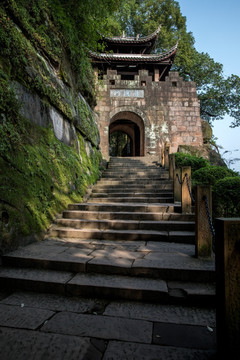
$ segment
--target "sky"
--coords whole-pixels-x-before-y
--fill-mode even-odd
[[[191,31],[195,39],[195,47],[198,52],[206,52],[217,62],[223,64],[224,75],[227,77],[233,74],[240,76],[240,12],[240,0],[177,0],[180,6],[182,15],[186,17],[187,21],[187,31]],[[228,115],[222,120],[215,120],[213,123],[213,135],[217,138],[216,143],[224,148],[219,151],[223,154],[226,151],[229,151],[223,156],[227,161],[236,158],[240,158],[240,127],[232,128],[229,127],[232,120]],[[229,166],[230,168],[240,172],[240,160]]]

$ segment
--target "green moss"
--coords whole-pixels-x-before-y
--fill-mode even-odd
[[[84,48],[74,46],[81,43],[74,32],[74,24],[71,14],[64,15],[70,27],[64,25],[56,7],[53,15],[53,3],[45,0],[7,0],[0,4],[0,162],[1,171],[0,176],[0,253],[18,246],[20,238],[40,233],[48,228],[56,214],[60,213],[70,202],[81,202],[87,187],[98,179],[101,154],[97,149],[99,138],[99,134],[90,108],[84,99],[79,95],[79,91],[87,94],[93,105],[94,99],[93,73]],[[32,94],[40,97],[46,108],[51,105],[63,115],[64,119],[75,123],[77,132],[77,141],[71,148],[57,140],[52,128],[42,128],[27,121],[20,113],[20,108],[13,89],[19,83]],[[8,220],[3,217],[7,214]]]
[[[77,103],[76,101],[76,106],[78,114],[78,119],[77,117],[74,123],[77,128],[96,146],[98,145],[99,139],[99,134],[98,129],[95,122],[92,111],[84,99],[80,96],[79,95]]]
[[[101,155],[90,143],[83,139],[81,133],[77,134],[80,151],[80,157],[76,147],[68,146],[57,140],[52,128],[43,128],[30,123],[19,114],[19,106],[13,91],[8,85],[7,81],[2,80],[0,88],[0,107],[1,111],[0,126],[0,136],[2,140],[0,144],[0,165],[1,169],[0,178],[0,248],[4,251],[16,246],[19,237],[41,232],[49,226],[56,214],[61,212],[70,202],[81,202],[87,187],[99,178],[99,164],[101,160]],[[7,226],[1,219],[3,212],[8,212],[9,218]]]

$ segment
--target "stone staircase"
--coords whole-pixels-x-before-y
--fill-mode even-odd
[[[124,299],[173,304],[209,305],[215,303],[214,268],[213,261],[201,260],[194,258],[194,214],[181,214],[181,207],[173,203],[173,185],[168,176],[168,172],[160,167],[150,158],[111,158],[109,165],[102,178],[97,182],[87,203],[71,204],[53,224],[43,242],[32,244],[3,256],[0,271],[0,283],[2,288],[36,291],[75,296],[91,296],[115,299]]]

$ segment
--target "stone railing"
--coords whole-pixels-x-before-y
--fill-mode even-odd
[[[229,219],[221,218],[216,220],[216,252],[215,256],[216,270],[216,314],[217,336],[217,351],[220,358],[236,360],[240,358],[240,218],[235,218]]]
[[[215,219],[215,231],[212,222],[212,194],[210,186],[197,186],[193,197],[191,190],[191,167],[186,167],[179,169],[175,169],[175,158],[174,154],[167,154],[168,160],[164,162],[169,165],[169,177],[173,180],[174,188],[174,202],[182,205],[182,213],[188,213],[195,212],[195,257],[211,259],[214,251],[215,253],[216,277],[216,317],[217,353],[220,358],[227,358],[235,360],[240,358],[240,256],[240,218],[223,218]]]
[[[212,195],[210,186],[197,186],[195,190],[195,194],[192,193],[191,180],[191,167],[189,166],[178,168],[175,167],[175,154],[169,154],[167,150],[163,152],[167,158],[167,162],[165,158],[165,164],[168,164],[169,172],[169,178],[173,180],[174,202],[176,204],[181,204],[181,213],[186,214],[195,213],[195,253],[196,257],[207,258],[211,258],[213,249],[214,229],[212,223]]]

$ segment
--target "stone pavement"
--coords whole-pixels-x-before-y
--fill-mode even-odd
[[[201,260],[194,257],[194,245],[170,243],[151,241],[114,241],[48,238],[44,241],[32,244],[7,254],[3,258],[4,267],[0,268],[0,282],[2,287],[9,288],[18,288],[26,290],[56,293],[63,295],[86,296],[110,296],[114,298],[175,303],[176,302],[213,304],[215,300],[215,293],[214,274],[215,266],[213,260]]]
[[[173,203],[172,183],[166,171],[159,168],[147,159],[112,159],[102,178],[94,187],[89,203],[71,204],[55,222],[50,229],[44,241],[26,246],[3,256],[0,271],[0,288],[2,292],[0,299],[0,360],[48,359],[81,360],[204,360],[216,358],[215,321],[215,269],[214,260],[200,260],[195,257],[194,214],[180,214],[180,207]]]
[[[1,360],[34,360],[38,359],[93,360],[158,360],[162,359],[191,360],[215,359],[215,310],[210,308],[191,307],[123,301],[111,301],[102,299],[68,297],[57,295],[17,291],[12,293],[0,293],[0,338]]]

